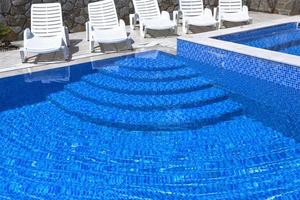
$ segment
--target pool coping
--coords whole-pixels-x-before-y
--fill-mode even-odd
[[[21,67],[19,66],[15,67],[11,67],[0,69],[0,79],[3,78],[15,76],[20,75],[37,72],[51,69],[67,67],[71,67],[71,66],[89,62],[94,61],[102,60],[129,55],[137,53],[139,53],[156,50],[164,52],[175,55],[177,51],[173,49],[168,47],[158,46],[153,46],[155,47],[150,47],[146,48],[136,49],[132,51],[128,50],[126,51],[116,52],[104,54],[99,54],[97,53],[93,54],[83,55],[72,60],[67,62],[63,61],[63,62],[58,61],[49,63],[41,63],[36,65],[34,64],[25,64]]]
[[[255,24],[246,25],[232,28],[215,30],[215,31],[208,32],[191,35],[187,35],[178,37],[177,39],[186,41],[194,43],[208,46],[221,49],[238,53],[259,58],[273,61],[286,64],[292,65],[300,68],[300,56],[293,55],[264,49],[245,45],[227,41],[225,41],[213,38],[211,37],[215,37],[223,35],[236,33],[253,30],[260,28],[268,27],[287,23],[300,22],[300,16],[293,16],[288,18],[270,21],[271,22],[266,22]]]

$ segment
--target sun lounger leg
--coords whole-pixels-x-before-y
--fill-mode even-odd
[[[63,50],[64,58],[66,61],[69,60],[69,48],[68,47],[64,47]]]
[[[177,35],[178,35],[178,28],[177,24],[174,28],[174,34]]]
[[[147,31],[147,30],[141,23],[140,28],[140,33],[141,37],[145,38]]]
[[[94,40],[93,42],[90,38],[90,52],[94,52]]]
[[[20,51],[20,55],[22,63],[26,63],[27,61],[27,54],[28,54],[26,50],[22,48]]]
[[[130,26],[131,30],[135,30],[136,23],[136,19],[135,14],[130,14],[129,17],[130,22]]]

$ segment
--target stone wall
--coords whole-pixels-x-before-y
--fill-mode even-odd
[[[266,12],[277,13],[289,15],[293,15],[300,14],[300,0],[248,0],[248,4],[251,10]]]
[[[3,23],[11,28],[13,31],[10,37],[13,39],[22,39],[22,31],[26,28],[30,26],[30,8],[32,3],[41,3],[60,2],[62,5],[64,21],[65,25],[69,28],[70,32],[74,32],[83,31],[85,28],[85,23],[88,19],[87,6],[88,3],[98,1],[96,0],[0,0],[0,23]],[[299,4],[300,0],[247,0],[243,1],[253,10],[263,11],[265,12],[280,11],[285,9],[294,10],[287,14],[295,14],[300,13],[300,6]],[[134,11],[132,1],[130,0],[115,0],[116,5],[119,17],[125,20],[126,23],[128,23],[128,15]],[[162,10],[166,10],[170,12],[178,8],[178,0],[158,0],[160,6]],[[219,0],[204,0],[205,6],[211,8],[217,6]],[[275,9],[269,8],[272,3],[279,6],[280,4],[280,8]]]
[[[85,23],[88,18],[87,5],[88,3],[98,1],[96,0],[0,0],[0,23],[3,23],[11,28],[13,31],[11,38],[16,39],[22,39],[22,31],[26,28],[30,26],[30,8],[32,3],[43,3],[60,2],[62,5],[64,21],[65,25],[69,28],[70,32],[76,32],[85,30]],[[125,20],[126,23],[128,23],[128,15],[134,11],[132,1],[130,0],[115,0],[116,5],[119,17]],[[178,0],[158,0],[161,9],[166,10],[170,12],[178,8]],[[215,6],[218,0],[204,0],[206,3],[206,5]]]

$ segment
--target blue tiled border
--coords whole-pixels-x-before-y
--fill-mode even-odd
[[[296,89],[300,89],[300,67],[298,67],[287,64],[277,62],[256,57],[222,49],[196,43],[180,39],[177,39],[177,54],[178,56],[208,64],[218,66],[223,68],[229,70],[242,74],[265,80],[267,81]]]

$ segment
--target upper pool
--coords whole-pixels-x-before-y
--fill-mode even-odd
[[[267,27],[257,29],[241,32],[228,34],[215,37],[213,38],[223,40],[246,45],[261,48],[285,53],[295,55],[300,55],[300,34],[299,23],[293,22],[295,23],[288,23]]]
[[[297,90],[226,70],[221,66],[212,66],[157,51],[151,51],[107,60],[86,62],[78,65],[0,79],[0,199],[102,199],[286,199],[300,199],[300,177],[299,90]]]

